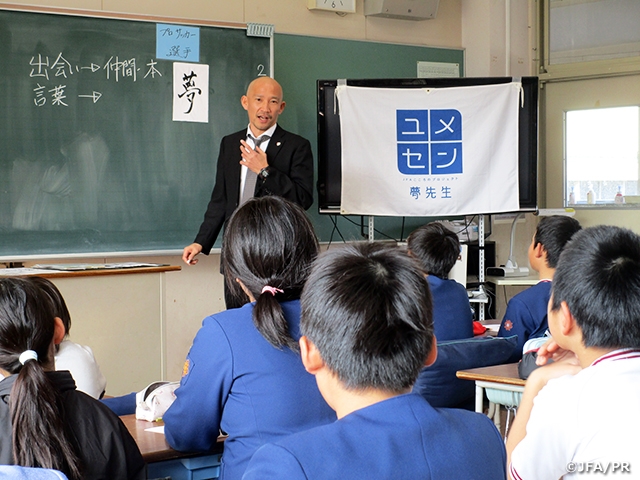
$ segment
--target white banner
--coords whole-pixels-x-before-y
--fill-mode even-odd
[[[521,83],[480,86],[425,89],[374,88],[338,86],[336,90],[341,124],[342,162],[341,214],[392,216],[432,216],[486,214],[515,211],[519,209],[518,170],[518,106]]]

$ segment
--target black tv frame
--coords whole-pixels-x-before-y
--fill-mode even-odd
[[[336,215],[340,214],[341,192],[341,151],[340,118],[335,105],[335,92],[338,80],[317,80],[318,173],[317,188],[319,213]],[[537,211],[538,145],[538,77],[521,77],[524,94],[524,102],[521,106],[519,114],[519,212]],[[515,77],[467,77],[465,78],[426,78],[404,79],[347,79],[345,83],[349,86],[387,88],[440,88],[500,84],[514,81]]]

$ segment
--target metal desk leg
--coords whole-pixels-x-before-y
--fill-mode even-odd
[[[498,430],[499,432],[501,429],[501,408],[500,404],[492,402],[490,402],[490,404],[489,417],[493,419],[494,424]]]
[[[475,407],[475,411],[478,413],[483,413],[483,404],[484,392],[484,388],[481,386],[476,382],[476,388]]]

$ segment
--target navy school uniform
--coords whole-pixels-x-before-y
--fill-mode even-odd
[[[206,318],[194,341],[186,360],[185,373],[176,392],[176,399],[163,417],[167,441],[174,449],[182,451],[206,451],[215,446],[220,428],[229,435],[225,441],[220,479],[240,479],[253,453],[262,445],[299,431],[335,421],[335,414],[321,397],[314,377],[304,369],[299,354],[287,348],[277,349],[266,341],[254,326],[251,315],[254,304],[250,303],[240,308],[224,311]],[[296,300],[281,303],[292,338],[299,338],[300,303]]]
[[[473,315],[466,290],[461,284],[452,279],[442,279],[433,275],[428,275],[427,279],[431,293],[433,302],[433,315],[434,331],[437,341],[443,341],[473,338]]]
[[[457,409],[434,409],[418,394],[405,394],[383,401],[356,411],[331,424],[298,433],[260,448],[253,457],[242,480],[253,480],[271,478],[292,480],[333,479],[366,480],[376,479],[465,480],[501,480],[506,478],[506,454],[502,438],[491,421],[484,415]]]
[[[543,280],[535,285],[521,292],[510,299],[498,333],[499,337],[518,335],[518,342],[512,355],[506,363],[513,363],[519,361],[522,357],[524,344],[531,338],[543,337],[548,327],[547,308],[551,293],[552,281]]]

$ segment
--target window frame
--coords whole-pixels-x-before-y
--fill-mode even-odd
[[[551,3],[556,0],[534,0],[538,5],[537,15],[538,33],[537,41],[539,57],[537,61],[538,75],[541,81],[560,81],[640,73],[640,56],[622,57],[603,60],[557,64],[550,64],[550,29]],[[564,0],[571,4],[571,0]]]

